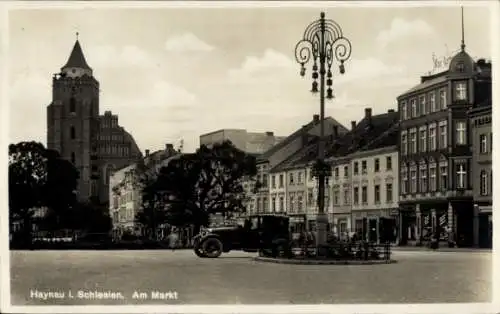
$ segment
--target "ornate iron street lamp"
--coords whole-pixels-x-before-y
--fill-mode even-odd
[[[312,78],[313,80],[311,92],[315,93],[318,92],[318,77],[319,79],[320,107],[320,134],[317,159],[313,169],[314,176],[318,178],[318,213],[316,221],[317,234],[316,235],[316,244],[318,248],[326,243],[328,218],[325,212],[325,182],[327,177],[331,175],[330,167],[325,161],[325,134],[324,129],[325,107],[325,98],[330,99],[334,98],[332,87],[333,81],[332,82],[333,75],[331,69],[334,58],[340,63],[339,68],[340,75],[345,73],[344,62],[351,56],[351,44],[349,40],[343,36],[341,27],[334,21],[329,19],[325,19],[325,13],[321,12],[320,18],[308,25],[301,40],[297,44],[295,50],[296,60],[301,66],[300,75],[304,76],[306,71],[305,64],[312,60]],[[327,77],[326,82],[327,89],[325,94],[325,76]]]

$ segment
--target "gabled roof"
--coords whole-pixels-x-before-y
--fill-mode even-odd
[[[375,149],[375,146],[381,145],[377,138],[381,137],[385,132],[389,136],[397,136],[397,128],[393,126],[399,122],[399,113],[395,111],[382,114],[375,115],[370,118],[365,117],[359,122],[355,128],[335,142],[327,146],[326,158],[343,156],[364,149]],[[395,129],[396,134],[392,134],[391,132],[386,132],[391,128]]]
[[[384,132],[360,149],[362,151],[372,150],[385,147],[397,145],[399,140],[399,121],[395,123]]]
[[[87,63],[83,53],[82,49],[78,40],[76,40],[76,41],[73,48],[69,58],[67,62],[62,68],[70,68],[72,67],[77,68],[81,68],[89,70],[91,70],[91,69]]]
[[[306,128],[301,128],[282,140],[265,152],[260,155],[257,159],[258,161],[263,162],[267,160],[271,156],[278,151],[290,143],[294,141],[305,133],[309,133],[315,126],[320,123],[313,120],[304,126]],[[346,129],[343,125],[333,118],[331,117],[326,117],[324,121],[327,122],[327,121],[339,127],[339,132],[341,132],[341,129]]]
[[[282,162],[271,169],[270,168],[270,173],[274,173],[283,171],[287,170],[306,164],[310,161],[314,160],[316,158],[318,149],[318,137],[314,137],[310,139],[308,144],[297,152]]]

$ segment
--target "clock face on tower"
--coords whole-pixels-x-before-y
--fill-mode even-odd
[[[71,68],[64,68],[63,71],[67,77],[73,78],[80,77],[86,74],[90,76],[92,75],[90,71],[86,69],[73,67]]]

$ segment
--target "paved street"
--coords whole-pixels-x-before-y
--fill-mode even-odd
[[[454,252],[398,251],[393,254],[398,263],[386,265],[326,265],[322,266],[288,265],[255,262],[251,258],[253,254],[236,252],[224,255],[218,259],[199,259],[189,250],[179,251],[53,251],[11,252],[12,301],[13,305],[75,304],[261,304],[353,303],[446,302],[489,302],[491,298],[491,266],[492,254],[488,252]],[[78,298],[78,291],[114,291],[115,299],[97,300],[88,294],[81,294]],[[50,298],[45,300],[29,296],[37,291],[40,298],[42,292],[59,292],[65,295],[59,299]],[[134,300],[134,291],[138,292]]]

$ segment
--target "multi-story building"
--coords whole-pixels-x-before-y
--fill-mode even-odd
[[[270,186],[269,195],[271,202],[271,212],[273,209],[273,200],[276,201],[275,209],[279,210],[283,202],[283,211],[289,213],[293,216],[292,222],[300,228],[312,228],[316,220],[317,208],[316,201],[314,201],[317,190],[315,180],[311,174],[312,162],[316,159],[318,146],[318,140],[320,129],[320,120],[318,115],[314,115],[312,120],[309,124],[305,125],[280,143],[274,148],[259,157],[259,162],[263,164],[268,164],[270,169]],[[325,137],[331,137],[335,134],[345,134],[348,130],[333,118],[329,117],[324,119],[325,127]],[[282,179],[283,177],[283,188],[280,184]],[[275,184],[273,189],[273,179]],[[324,196],[327,197],[328,193]]]
[[[166,144],[165,149],[152,153],[148,150],[145,151],[145,156],[142,161],[130,165],[115,171],[110,175],[109,182],[109,197],[110,201],[109,208],[109,213],[112,220],[113,230],[113,237],[120,238],[125,231],[139,235],[144,233],[140,226],[136,223],[135,219],[142,206],[142,191],[141,180],[144,174],[154,176],[162,166],[167,166],[172,159],[176,158],[181,155],[174,149],[172,144]],[[158,231],[160,237],[164,235],[165,228],[159,226]]]
[[[257,160],[257,167],[262,170],[261,175],[263,179],[267,178],[269,184],[265,184],[254,194],[253,199],[265,200],[269,201],[268,210],[272,212],[280,210],[287,211],[286,203],[287,199],[285,193],[289,179],[287,176],[286,169],[277,168],[273,169],[290,157],[303,149],[311,143],[318,135],[320,131],[319,115],[314,115],[313,120],[282,140],[274,146],[262,154],[258,155]],[[335,124],[339,130],[345,129],[343,126],[331,117],[327,117],[324,121],[325,125],[325,134],[332,134]],[[280,207],[281,204],[280,197],[283,196],[283,208]],[[283,187],[280,187],[280,178],[283,178]]]
[[[223,129],[220,130],[204,134],[200,136],[200,146],[203,145],[209,146],[215,143],[220,143],[228,140],[232,142],[235,147],[247,153],[254,154],[262,154],[285,138],[280,136],[275,136],[273,132],[249,132],[244,129]]]
[[[361,234],[368,240],[377,242],[383,237],[385,241],[395,241],[397,232],[398,205],[397,182],[398,172],[397,163],[398,159],[397,142],[397,136],[392,137],[393,145],[359,151],[350,155],[353,172],[352,179],[353,191],[352,216],[354,229]],[[393,134],[397,134],[398,130],[394,128]],[[382,234],[390,231],[392,234]]]
[[[467,111],[475,104],[480,103],[491,95],[485,91],[491,88],[490,64],[483,61],[475,62],[465,50],[465,46],[462,42],[461,50],[452,58],[446,71],[421,77],[421,83],[397,97],[401,119],[400,130],[400,213],[403,233],[401,240],[402,244],[411,243],[419,243],[430,238],[431,234],[436,234],[443,241],[449,238],[462,246],[469,246],[473,244],[473,200],[471,171],[472,169],[469,127]]]
[[[492,247],[492,199],[493,189],[492,160],[492,146],[493,142],[492,127],[492,108],[491,99],[479,104],[469,111],[472,146],[472,181],[474,200],[473,240],[474,247]]]
[[[397,200],[394,187],[397,182],[397,151],[398,113],[392,110],[382,114],[372,115],[372,108],[366,108],[364,118],[358,123],[352,121],[351,131],[342,138],[330,148],[328,161],[332,164],[332,176],[330,180],[332,191],[332,220],[338,234],[345,234],[349,231],[355,232],[361,237],[374,241],[382,240],[386,241],[393,240],[386,233],[396,234],[397,212]]]
[[[118,122],[118,116],[106,111],[104,115],[99,115],[99,83],[93,75],[93,71],[87,63],[78,40],[77,39],[67,62],[61,69],[60,73],[54,74],[52,81],[52,101],[47,107],[47,148],[57,150],[62,157],[72,162],[80,174],[77,191],[79,200],[84,201],[92,200],[102,203],[108,203],[108,196],[109,176],[112,171],[133,163],[141,157],[141,153],[133,138]]]
[[[336,157],[332,157],[329,159],[332,169],[332,174],[330,179],[331,185],[331,213],[329,219],[337,228],[339,234],[344,234],[352,230],[353,230],[352,219],[352,179],[351,164],[349,156],[340,156]]]
[[[340,234],[346,235],[353,225],[352,212],[353,187],[352,171],[353,163],[351,159],[356,158],[356,152],[361,151],[368,157],[373,159],[380,158],[396,154],[398,114],[391,109],[388,113],[372,116],[371,108],[366,108],[364,117],[358,125],[353,120],[351,131],[337,125],[332,125],[332,131],[326,138],[327,160],[332,166],[332,174],[325,183],[325,210],[329,218],[330,229]],[[292,222],[297,228],[302,229],[314,230],[318,209],[317,201],[318,191],[318,184],[312,173],[312,168],[317,157],[318,149],[318,136],[313,136],[310,140],[306,141],[304,146],[272,169],[271,176],[286,173],[285,197],[287,212],[292,218]],[[378,204],[372,208],[360,208],[372,213],[377,212],[376,217],[391,217],[397,207],[397,200]],[[384,172],[383,180],[394,183],[394,173],[390,172]],[[393,172],[397,166],[397,160],[389,164]],[[367,214],[361,214],[361,223]],[[361,233],[367,227],[362,227]],[[386,191],[381,189],[381,193]]]
[[[271,212],[276,213],[283,213],[287,212],[287,201],[286,197],[287,185],[287,176],[286,171],[278,171],[274,172],[271,172],[271,185],[269,189],[270,208]]]

